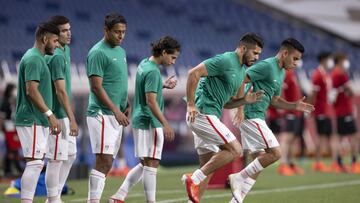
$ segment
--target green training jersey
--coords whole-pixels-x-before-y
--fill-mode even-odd
[[[89,78],[92,76],[97,76],[103,78],[102,85],[110,99],[115,105],[119,107],[121,111],[125,110],[127,106],[128,92],[128,73],[125,50],[119,46],[112,47],[103,39],[93,46],[89,52],[86,63],[87,74]],[[96,116],[100,112],[105,115],[113,115],[113,112],[106,106],[99,101],[94,93],[90,91],[87,113],[88,116]]]
[[[46,55],[45,58],[51,74],[52,83],[53,97],[53,104],[52,109],[55,115],[58,119],[62,119],[68,117],[68,116],[65,111],[65,110],[59,101],[57,96],[56,93],[55,84],[54,86],[55,81],[60,80],[64,80],[65,84],[66,92],[71,102],[72,95],[71,92],[71,80],[70,67],[71,63],[70,58],[70,50],[69,46],[65,45],[63,50],[60,48],[56,48],[54,54],[55,55]]]
[[[224,105],[229,101],[231,97],[236,95],[243,81],[245,74],[245,68],[240,62],[238,56],[235,52],[226,52],[204,61],[205,66],[208,72],[208,76],[200,79],[200,80],[195,93],[195,100],[196,106],[200,112],[206,114],[210,115],[214,115],[220,118]]]
[[[285,70],[279,67],[278,62],[276,57],[272,57],[261,61],[247,69],[246,72],[252,82],[246,86],[248,87],[253,86],[253,92],[261,90],[265,91],[264,97],[263,97],[261,102],[250,104],[245,105],[244,115],[246,119],[250,119],[259,118],[265,120],[267,108],[269,106],[273,96],[280,96],[281,92],[281,88],[283,83],[285,74]]]
[[[48,120],[46,116],[35,107],[26,94],[26,82],[31,81],[37,81],[39,84],[38,89],[46,105],[50,108],[52,107],[52,99],[51,80],[51,76],[44,57],[38,48],[31,48],[25,53],[20,62],[19,68],[18,81],[18,85],[16,107],[15,122],[16,126],[31,126],[34,124],[44,126],[48,126]]]
[[[149,127],[155,128],[162,127],[161,123],[158,120],[153,114],[150,109],[147,105],[146,98],[146,93],[156,93],[156,100],[162,112],[164,108],[164,101],[162,93],[163,84],[161,74],[158,65],[154,62],[147,58],[142,60],[138,67],[136,76],[135,91],[134,99],[133,103],[132,124],[133,128],[138,129],[149,129]]]

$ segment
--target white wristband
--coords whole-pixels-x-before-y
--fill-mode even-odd
[[[44,114],[44,115],[48,117],[52,115],[53,113],[50,109],[42,114]]]

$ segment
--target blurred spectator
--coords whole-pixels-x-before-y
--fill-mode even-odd
[[[313,73],[312,77],[313,89],[312,95],[310,97],[310,102],[314,104],[315,108],[314,114],[316,122],[316,125],[318,136],[315,140],[316,148],[316,160],[312,167],[314,171],[325,172],[330,172],[331,168],[325,165],[321,160],[322,153],[325,151],[328,152],[331,147],[332,157],[334,161],[336,161],[337,155],[337,151],[333,141],[331,146],[330,143],[330,138],[335,139],[333,133],[332,129],[331,112],[331,106],[328,99],[332,84],[331,83],[331,78],[328,72],[333,68],[334,62],[332,56],[330,52],[323,52],[318,55],[319,64]]]
[[[21,174],[23,170],[20,163],[22,157],[19,152],[21,145],[15,128],[14,117],[16,102],[16,86],[10,82],[6,87],[4,92],[3,101],[0,107],[0,128],[3,132],[5,137],[6,146],[6,150],[4,162],[4,170],[5,176],[13,176]],[[14,166],[16,170],[14,172],[12,166]]]
[[[357,157],[359,152],[359,141],[357,135],[356,137],[357,129],[355,119],[353,113],[353,108],[354,104],[352,98],[354,94],[349,84],[350,80],[349,81],[348,71],[350,67],[350,63],[346,54],[339,53],[334,56],[335,66],[331,74],[332,78],[333,87],[335,91],[333,107],[334,107],[337,124],[337,132],[341,139],[347,137],[350,139],[350,144],[352,160],[351,171],[353,173],[360,173],[360,165],[357,161]],[[345,166],[341,168],[338,168],[336,172],[346,172]],[[340,143],[339,139],[336,143]]]

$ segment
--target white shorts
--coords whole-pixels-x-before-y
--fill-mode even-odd
[[[72,155],[76,154],[77,149],[76,148],[76,137],[72,136],[70,136],[70,129],[69,120],[68,118],[64,118],[58,120],[61,127],[61,133],[58,135],[49,135],[48,139],[48,143],[46,155],[46,158],[53,160],[68,160],[68,155]]]
[[[216,116],[212,115],[207,115],[198,113],[193,123],[189,123],[186,118],[186,120],[189,127],[196,136],[194,136],[195,148],[199,155],[204,154],[210,152],[219,152],[219,146],[224,145],[237,139],[233,134]]]
[[[117,154],[120,147],[122,134],[123,130],[123,126],[119,124],[113,115],[99,115],[95,117],[87,116],[87,123],[89,131],[92,150],[94,154],[111,154],[115,158]]]
[[[46,152],[47,144],[47,139],[49,135],[49,127],[40,126],[34,124],[34,125],[30,127],[24,126],[16,126],[16,128],[21,144],[23,153],[25,158],[42,159],[43,159]]]
[[[211,144],[206,143],[205,141],[198,137],[196,133],[193,132],[194,140],[194,145],[198,155],[201,155],[213,152],[216,153],[220,151],[220,149],[217,145]]]
[[[242,122],[242,123],[240,127],[241,135],[241,139],[244,150],[248,150],[251,153],[257,152],[266,149],[272,148],[279,147],[279,144],[276,138],[272,132],[268,127],[265,121],[261,119],[247,119]]]
[[[164,138],[163,129],[161,128],[152,128],[148,129],[133,129],[134,140],[135,150],[135,157],[142,158],[148,157],[149,158],[161,160]]]

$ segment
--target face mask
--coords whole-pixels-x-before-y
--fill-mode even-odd
[[[350,64],[349,60],[344,60],[343,62],[343,66],[345,70],[348,70],[350,68]]]
[[[326,62],[326,69],[331,70],[334,66],[335,65],[334,60],[330,58],[330,60],[329,58]]]
[[[301,69],[303,65],[303,60],[299,60],[297,64],[297,68],[296,66],[297,69]]]

